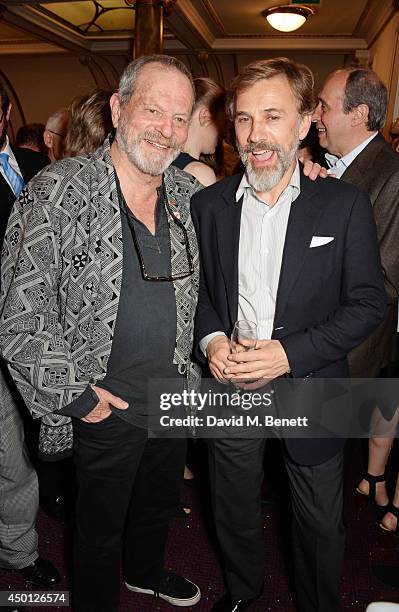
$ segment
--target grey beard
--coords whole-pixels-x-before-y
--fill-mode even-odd
[[[247,179],[252,188],[257,192],[269,192],[279,183],[289,168],[296,156],[299,143],[298,133],[293,144],[288,151],[284,151],[281,147],[265,145],[263,148],[276,151],[278,160],[276,168],[253,168],[248,159],[248,153],[253,149],[260,148],[259,145],[255,146],[242,147],[238,146],[240,157],[245,167]]]
[[[278,168],[271,170],[267,168],[255,169],[248,163],[246,166],[246,174],[248,182],[256,192],[269,192],[279,183],[289,166],[285,167],[285,164],[280,164]]]
[[[151,158],[145,157],[140,150],[140,140],[138,139],[128,142],[126,138],[124,128],[116,131],[116,140],[119,146],[126,154],[129,160],[142,172],[151,176],[161,176],[165,170],[181,152],[182,148],[173,148],[167,157],[163,159]]]

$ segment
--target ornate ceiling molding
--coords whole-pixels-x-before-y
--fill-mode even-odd
[[[216,13],[211,19],[209,11],[214,12],[213,0],[170,0],[169,8],[174,7],[174,12],[166,19],[167,31],[164,41],[164,50],[174,53],[186,50],[191,53],[202,49],[215,52],[228,52],[274,50],[292,50],[330,52],[350,52],[354,50],[370,48],[370,37],[378,33],[388,18],[394,14],[392,0],[381,0],[383,6],[379,12],[374,1],[369,1],[362,15],[362,22],[354,36],[346,35],[319,36],[315,35],[287,35],[253,34],[227,35],[222,31],[217,38],[214,33],[220,29],[220,24],[216,28],[219,17]],[[61,53],[60,49],[66,49],[72,52],[107,53],[128,53],[133,33],[123,32],[105,37],[88,37],[44,14],[35,7],[36,2],[31,2],[24,6],[16,0],[0,4],[0,8],[6,6],[3,16],[4,21],[31,33],[40,43],[37,47],[39,54],[46,48],[48,53]],[[7,53],[23,53],[18,49],[8,41]],[[156,2],[163,2],[167,0],[152,0]],[[129,3],[138,0],[124,0]],[[36,53],[32,44],[31,52]]]
[[[207,46],[211,47],[215,39],[215,37],[204,20],[194,7],[194,3],[189,0],[179,0],[177,5],[176,12],[178,12],[183,16],[185,20],[196,32],[202,38],[204,42]]]
[[[212,0],[201,0],[202,3],[209,16],[218,29],[220,34],[222,37],[227,36],[227,32],[224,27],[224,25],[211,1]]]
[[[4,42],[0,42],[0,55],[43,55],[56,54],[61,55],[69,52],[65,49],[45,42],[41,42],[37,40],[27,41],[26,39],[18,40],[17,39]]]
[[[377,3],[372,0],[369,0],[360,18],[357,26],[352,35],[365,38],[369,47],[372,46],[382,31],[394,16],[399,6],[399,0],[387,1],[382,1]]]
[[[344,51],[349,51],[357,49],[367,49],[367,43],[363,38],[341,37],[311,37],[295,38],[281,37],[277,37],[238,38],[216,39],[212,45],[214,51],[231,51],[232,48],[238,51],[245,50],[279,50],[283,49],[292,50]]]

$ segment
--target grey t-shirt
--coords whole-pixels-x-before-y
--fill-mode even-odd
[[[121,203],[122,236],[123,242],[123,268],[121,292],[112,347],[108,363],[106,377],[97,385],[105,388],[129,403],[129,407],[126,411],[114,409],[115,414],[139,427],[146,427],[148,410],[157,411],[157,406],[149,407],[147,403],[148,388],[152,379],[181,379],[176,366],[173,362],[176,334],[176,306],[173,282],[144,280],[134,242],[131,228],[129,224],[133,225],[147,274],[167,276],[171,274],[169,224],[162,196],[160,193],[156,206],[155,219],[156,223],[154,235],[133,215],[124,202]]]

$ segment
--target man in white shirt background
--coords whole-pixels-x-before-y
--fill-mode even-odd
[[[349,68],[333,72],[326,80],[319,95],[319,103],[313,118],[318,129],[320,145],[328,149],[327,162],[332,165],[331,172],[338,178],[357,186],[368,194],[372,203],[376,224],[387,299],[387,308],[384,320],[374,332],[348,355],[351,377],[371,377],[396,375],[395,368],[386,368],[395,358],[395,348],[397,333],[398,299],[399,287],[399,156],[378,132],[385,124],[387,104],[387,89],[374,72],[368,69]],[[386,437],[370,437],[368,467],[357,488],[358,493],[363,494],[382,507],[389,503],[385,481],[385,470],[397,422],[389,408],[384,408],[381,415],[392,424],[392,434],[386,433]],[[382,520],[387,529],[396,530],[397,518],[388,511]],[[397,505],[399,501],[399,488],[392,503]],[[379,412],[375,411],[372,420],[382,418]]]
[[[357,186],[368,194],[372,203],[376,224],[388,303],[385,319],[375,332],[348,356],[352,377],[376,377],[394,358],[397,322],[399,284],[399,157],[379,133],[385,122],[387,105],[387,89],[373,70],[358,68],[348,68],[336,71],[329,75],[319,95],[319,103],[313,118],[318,129],[320,145],[328,150],[327,161],[331,165],[330,170],[336,177]]]
[[[15,147],[10,144],[7,134],[7,130],[10,118],[12,106],[6,91],[0,82],[0,198],[1,202],[0,213],[0,246],[3,241],[4,233],[12,206],[15,200],[19,195],[25,183],[27,182],[45,166],[49,163],[49,159],[43,154],[25,149]]]

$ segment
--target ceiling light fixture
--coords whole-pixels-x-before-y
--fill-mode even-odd
[[[265,10],[263,14],[266,18],[268,22],[273,28],[283,32],[291,32],[303,26],[309,16],[313,15],[315,13],[314,9],[306,6],[288,5],[283,5],[270,8]]]

